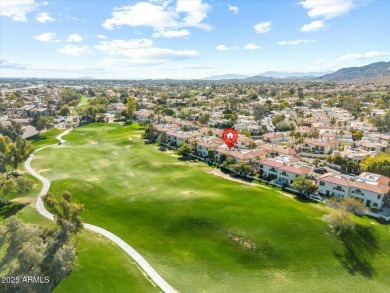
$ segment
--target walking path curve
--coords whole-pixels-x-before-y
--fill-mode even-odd
[[[177,291],[164,280],[152,267],[138,252],[123,240],[116,235],[100,227],[93,225],[85,223],[84,226],[87,229],[95,232],[109,239],[115,243],[131,257],[134,259],[134,260],[153,281],[158,286],[166,293],[177,293]],[[47,193],[50,187],[50,181],[35,171],[31,166],[31,162],[33,158],[33,154],[32,153],[25,163],[26,170],[43,183],[42,189],[38,197],[36,202],[36,206],[40,214],[49,219],[54,221],[54,216],[50,212],[46,210],[43,200],[43,196]],[[64,143],[66,141],[61,138],[72,130],[70,129],[64,132],[56,137],[60,143]],[[43,147],[36,150],[35,153],[43,149],[55,146],[55,144]]]

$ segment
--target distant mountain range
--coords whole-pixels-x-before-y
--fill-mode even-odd
[[[232,79],[230,80],[239,79],[245,79],[249,77],[250,76],[235,74],[225,74],[223,75],[216,75],[204,78],[202,79],[205,80],[219,80]]]
[[[356,67],[344,68],[330,74],[327,74],[319,78],[319,80],[324,81],[346,81],[366,79],[388,77],[390,77],[390,62],[379,62],[375,63],[360,67]]]
[[[260,75],[260,76],[278,78],[287,79],[306,78],[311,78],[320,77],[326,74],[329,74],[333,72],[284,72],[272,71],[268,71],[261,74]]]
[[[253,81],[267,81],[275,79],[310,79],[322,76],[332,72],[286,72],[272,71],[268,71],[255,76],[240,75],[238,74],[231,74],[217,75],[204,78],[203,80],[244,80]]]
[[[288,72],[268,71],[255,76],[250,76],[235,74],[216,75],[205,78],[202,80],[229,80],[252,81],[268,81],[291,80],[306,80],[329,81],[347,81],[369,79],[374,78],[384,80],[390,79],[390,62],[377,62],[365,66],[344,68],[332,73],[330,72]]]

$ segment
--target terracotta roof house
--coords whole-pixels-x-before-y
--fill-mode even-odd
[[[328,196],[333,196],[337,198],[346,197],[354,197],[360,200],[368,207],[382,208],[385,198],[389,196],[390,190],[389,181],[390,183],[390,178],[380,175],[366,172],[356,177],[352,177],[327,173],[319,178],[319,187],[318,192]]]

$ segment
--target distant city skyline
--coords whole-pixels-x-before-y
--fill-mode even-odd
[[[122,79],[169,78],[183,79],[202,78],[215,75],[236,74],[251,76],[268,71],[301,72],[327,72],[353,66],[360,66],[379,61],[390,61],[390,20],[388,16],[390,1],[357,0],[244,1],[187,0],[165,1],[161,0],[139,1],[47,1],[25,0],[0,0],[0,77],[75,78],[85,77]]]

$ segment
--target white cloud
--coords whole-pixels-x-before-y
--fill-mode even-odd
[[[308,44],[317,42],[317,40],[295,40],[293,41],[279,41],[278,44],[281,45],[291,45]]]
[[[42,12],[37,14],[36,19],[37,21],[43,23],[50,22],[54,22],[55,20],[54,18],[50,16],[50,13],[46,12]]]
[[[103,40],[107,38],[105,35],[100,34],[95,37],[101,40]]]
[[[108,19],[103,23],[103,27],[107,29],[112,29],[126,25],[134,27],[139,26],[146,26],[155,28],[159,28],[172,27],[176,25],[175,12],[171,10],[170,11],[166,10],[164,6],[157,5],[150,3],[144,2],[140,2],[132,6],[125,6],[120,8],[116,8],[114,12],[112,12],[112,18]]]
[[[26,14],[36,9],[36,5],[33,0],[1,0],[0,3],[0,14],[1,16],[5,16],[11,18],[12,21],[16,21],[21,22],[27,21],[27,17]]]
[[[152,47],[153,43],[153,41],[149,39],[134,39],[126,40],[116,39],[118,40],[108,41],[104,41],[100,42],[100,44],[94,47],[96,48],[111,55],[127,55],[126,50],[137,49]]]
[[[351,10],[357,5],[356,0],[304,0],[299,3],[308,11],[308,16],[312,18],[319,18],[330,19],[347,13]]]
[[[235,47],[227,47],[226,45],[222,44],[217,46],[216,45],[216,50],[221,51],[225,51],[238,49]]]
[[[203,22],[210,8],[209,4],[205,3],[202,3],[202,0],[194,0],[190,1],[184,0],[176,0],[176,6],[170,5],[171,1],[166,1],[162,3],[154,1],[153,3],[145,2],[140,2],[132,6],[125,6],[118,8],[114,8],[111,18],[105,20],[102,26],[108,29],[112,29],[126,25],[133,27],[144,26],[153,28],[157,36],[162,37],[181,37],[189,34],[188,30],[179,30],[179,28],[186,27],[195,27],[207,30],[211,29],[211,26]]]
[[[388,51],[381,51],[383,52],[377,51],[367,51],[369,52],[361,53],[349,53],[342,56],[337,59],[337,61],[360,60],[363,59],[370,59],[383,57],[390,56],[390,52]]]
[[[302,26],[300,29],[301,32],[312,32],[317,31],[325,26],[325,22],[322,20],[316,20],[318,21],[313,21],[310,23]]]
[[[255,25],[254,28],[257,33],[266,33],[270,31],[271,29],[272,22],[271,21],[267,21],[265,22],[261,22]]]
[[[0,68],[9,69],[25,70],[30,71],[44,72],[48,71],[51,72],[55,71],[60,72],[75,72],[94,71],[101,72],[107,70],[103,67],[93,67],[77,66],[61,64],[41,64],[21,63],[13,62],[6,60],[0,60]]]
[[[191,34],[190,33],[188,30],[184,29],[182,30],[158,30],[153,33],[153,37],[159,37],[172,38],[176,38],[185,37]]]
[[[102,64],[106,65],[140,64],[138,65],[147,64],[160,64],[172,61],[199,57],[199,52],[193,50],[176,50],[153,47],[153,41],[149,39],[131,39],[129,40],[123,40],[103,41],[98,45],[94,47],[110,56],[116,56],[120,55],[128,57],[126,59],[110,58],[104,60]]]
[[[80,56],[92,55],[93,54],[89,47],[87,46],[81,46],[73,45],[67,44],[69,45],[65,45],[59,49],[59,52],[63,54],[75,56],[79,57]]]
[[[57,33],[53,33],[47,32],[48,33],[43,33],[39,35],[35,36],[34,35],[34,39],[39,41],[46,42],[53,42],[55,40],[56,34]]]
[[[229,4],[228,3],[228,7],[229,11],[232,11],[234,15],[235,14],[238,14],[239,12],[239,8],[237,6],[233,6]]]
[[[245,44],[244,49],[249,50],[255,50],[260,49],[260,46],[257,45],[252,43],[250,43],[246,45]]]
[[[210,8],[210,5],[206,3],[202,3],[202,0],[190,0],[192,1],[184,0],[177,0],[176,7],[176,12],[180,13],[184,13],[188,14],[182,19],[182,24],[179,25],[181,26],[196,27],[208,30],[212,27],[208,24],[202,23],[205,18],[207,18],[207,14]]]
[[[81,42],[83,40],[82,36],[81,36],[78,34],[72,34],[68,35],[68,36],[66,40],[68,42]]]

